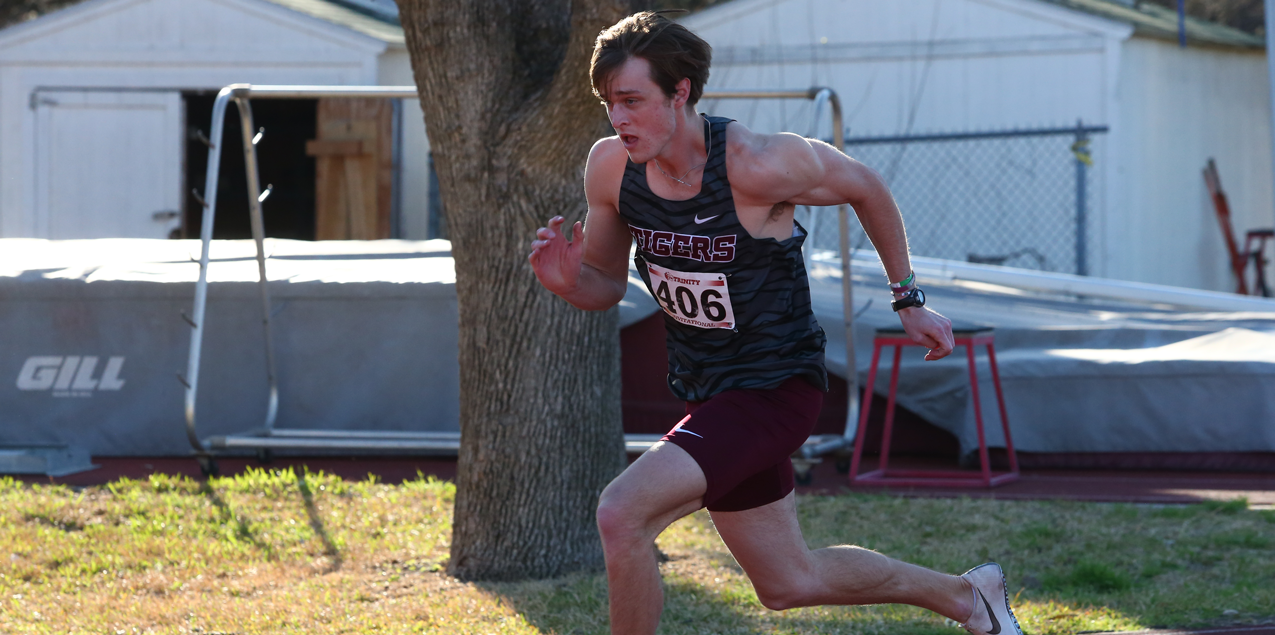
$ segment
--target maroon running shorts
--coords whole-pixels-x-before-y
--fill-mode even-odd
[[[702,503],[711,511],[740,511],[756,508],[782,499],[795,488],[790,456],[803,445],[813,431],[822,404],[823,392],[801,376],[793,376],[774,389],[747,389],[722,392],[702,402],[687,402],[687,416],[661,439],[676,445],[689,453],[702,469],[708,484]]]

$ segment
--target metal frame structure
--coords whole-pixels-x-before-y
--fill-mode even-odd
[[[256,145],[265,133],[254,126],[250,99],[381,98],[391,99],[418,98],[415,86],[255,86],[248,84],[231,84],[218,92],[213,108],[204,196],[195,191],[194,196],[204,207],[200,234],[202,245],[192,315],[183,317],[192,329],[186,375],[177,377],[185,387],[185,419],[187,436],[205,474],[215,474],[218,470],[213,453],[228,450],[255,450],[266,455],[275,449],[392,451],[407,452],[454,453],[459,450],[460,432],[425,432],[275,429],[279,398],[271,323],[271,306],[265,262],[262,204],[270,194],[269,188],[262,192],[258,171]],[[196,429],[196,404],[207,301],[207,272],[212,238],[226,110],[232,101],[238,109],[241,124],[251,226],[256,246],[269,393],[263,427],[238,434],[199,439]],[[852,329],[853,313],[848,205],[839,206],[840,247],[843,283],[849,399],[844,436],[809,441],[799,452],[798,461],[813,462],[817,456],[842,449],[852,443],[859,408]],[[815,101],[817,117],[825,103],[831,106],[834,146],[844,151],[844,131],[840,100],[830,88],[816,87],[805,90],[783,91],[706,91],[703,99],[806,99]],[[626,449],[630,454],[643,452],[659,439],[660,435],[626,435]]]

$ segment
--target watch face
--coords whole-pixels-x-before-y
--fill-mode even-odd
[[[924,293],[919,287],[915,289],[916,302],[916,306],[921,307],[925,305],[926,298]]]

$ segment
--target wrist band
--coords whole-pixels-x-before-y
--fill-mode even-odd
[[[905,289],[915,284],[915,272],[910,272],[909,276],[903,280],[897,283],[890,283],[889,285],[892,290],[898,290]]]

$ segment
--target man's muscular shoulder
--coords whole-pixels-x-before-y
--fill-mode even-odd
[[[753,132],[738,122],[729,124],[727,135],[727,169],[733,190],[750,198],[771,203],[784,201],[807,191],[823,178],[824,167],[809,140],[791,133],[767,134]]]
[[[602,162],[612,162],[619,161],[622,167],[627,157],[627,152],[618,136],[611,136],[602,138],[595,142],[589,154],[589,161],[592,165],[595,161]]]
[[[605,204],[615,208],[618,204],[618,195],[621,182],[627,162],[628,154],[617,135],[600,139],[594,144],[589,154],[585,174],[585,187],[590,206]]]

